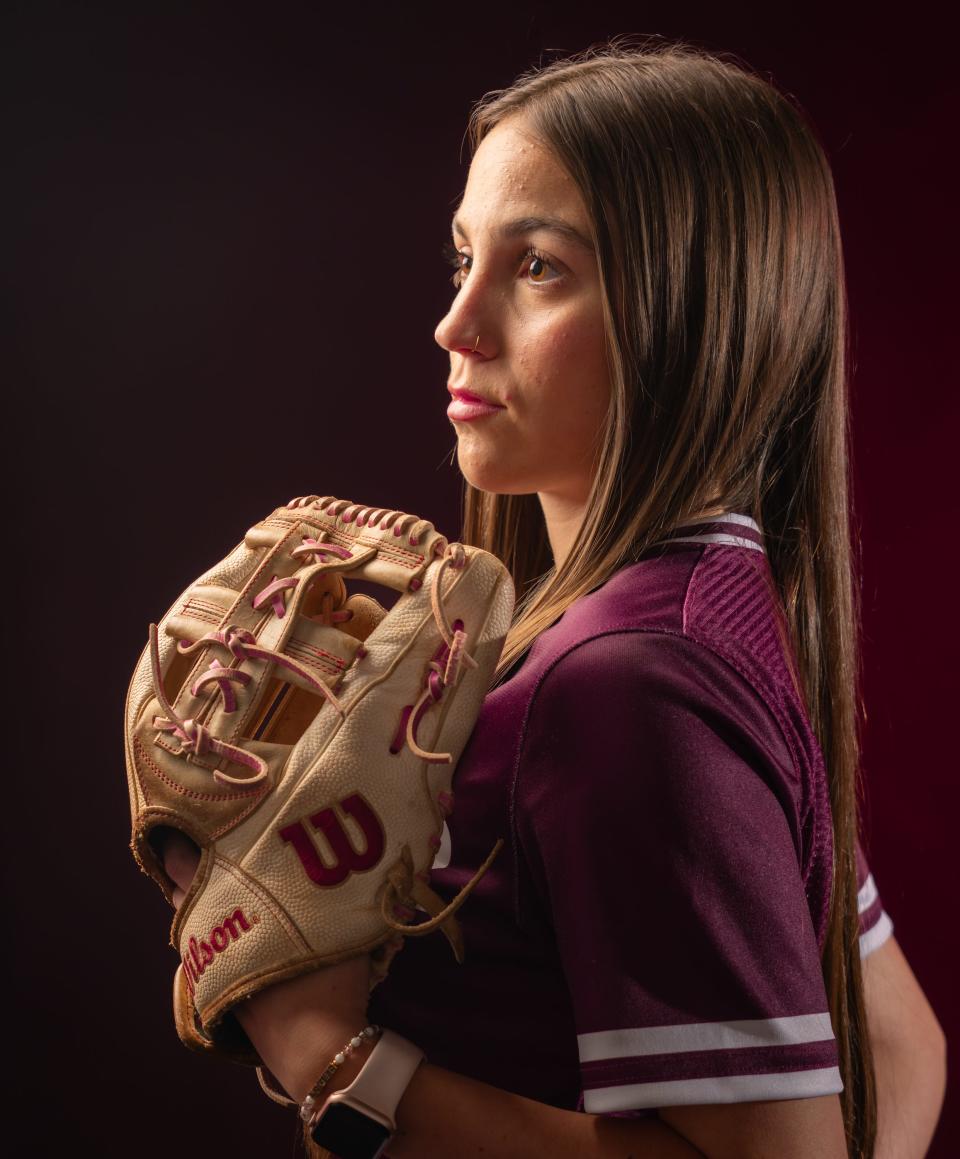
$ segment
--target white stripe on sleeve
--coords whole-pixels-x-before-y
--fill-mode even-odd
[[[872,873],[870,873],[858,893],[857,897],[858,913],[863,913],[875,902],[878,895],[878,891]]]
[[[860,935],[859,940],[860,958],[864,958],[884,944],[893,934],[893,922],[885,911],[881,911],[880,918],[870,929]]]
[[[844,1089],[838,1067],[830,1067],[773,1074],[739,1075],[624,1085],[592,1089],[584,1092],[584,1109],[586,1113],[602,1114],[618,1111],[675,1105],[692,1105],[805,1098],[838,1093]]]
[[[622,1029],[578,1034],[580,1063],[646,1055],[775,1046],[827,1041],[834,1038],[829,1012],[788,1017]]]

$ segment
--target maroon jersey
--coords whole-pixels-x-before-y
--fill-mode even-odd
[[[649,1114],[659,1106],[809,1097],[839,1092],[842,1084],[820,962],[827,926],[832,865],[831,814],[823,758],[798,692],[782,614],[758,525],[746,515],[730,514],[711,522],[686,525],[567,609],[487,696],[454,776],[455,803],[431,874],[433,888],[448,901],[467,882],[500,836],[506,844],[459,913],[467,959],[458,966],[442,936],[408,937],[387,978],[371,995],[370,1017],[410,1038],[438,1065],[557,1107],[607,1114]],[[892,931],[861,850],[857,852],[862,954],[876,948]]]

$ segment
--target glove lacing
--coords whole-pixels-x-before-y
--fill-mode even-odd
[[[458,960],[462,960],[462,942],[452,918],[489,868],[504,842],[503,838],[498,838],[493,848],[474,874],[447,905],[414,871],[412,856],[408,845],[403,846],[400,860],[387,872],[387,885],[381,897],[381,918],[390,928],[408,935],[425,935],[442,926]],[[420,905],[432,916],[416,924],[396,920],[391,911],[399,904],[408,908],[411,901]],[[415,917],[414,909],[409,915]]]
[[[431,590],[431,603],[435,621],[448,651],[445,667],[431,660],[424,690],[408,714],[404,737],[414,755],[434,763],[450,763],[451,753],[430,753],[416,743],[415,730],[428,699],[435,703],[441,699],[444,687],[458,683],[463,666],[477,668],[477,662],[466,650],[467,634],[460,628],[451,628],[440,599],[441,583],[446,568],[462,568],[467,560],[462,543],[451,543],[446,547]],[[159,731],[171,733],[180,740],[182,753],[201,755],[210,752],[251,769],[255,775],[243,778],[234,777],[218,769],[212,771],[213,779],[228,785],[252,787],[265,780],[270,772],[267,762],[257,754],[215,736],[200,722],[179,717],[165,694],[160,664],[158,627],[152,623],[148,632],[154,694],[165,715],[156,717],[153,723]],[[344,706],[327,684],[317,678],[302,664],[282,653],[260,646],[252,633],[234,624],[206,634],[191,644],[177,643],[177,651],[184,655],[213,644],[222,646],[239,662],[258,659],[274,663],[295,673],[313,689],[328,700],[342,718],[347,714]],[[213,659],[209,669],[194,682],[190,691],[195,696],[205,684],[216,682],[223,697],[225,712],[233,712],[237,705],[232,683],[249,684],[250,675]],[[278,617],[284,615],[282,592],[300,582],[292,577],[288,580],[270,582],[257,597],[256,607],[269,601]],[[333,546],[313,541],[294,551],[302,554],[329,551],[344,559],[344,551]]]

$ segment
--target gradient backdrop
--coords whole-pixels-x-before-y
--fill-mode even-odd
[[[8,3],[2,15],[12,118],[3,161],[8,210],[14,361],[3,390],[8,497],[27,516],[8,547],[18,589],[4,605],[19,638],[5,653],[14,686],[3,732],[19,734],[22,748],[4,769],[9,985],[4,1052],[23,1080],[15,1101],[41,1155],[68,1141],[98,1156],[284,1155],[292,1150],[293,1118],[261,1096],[252,1072],[194,1057],[178,1045],[168,1007],[175,953],[165,944],[169,910],[130,858],[120,722],[125,685],[152,618],[160,615],[188,579],[222,556],[257,518],[290,496],[318,491],[425,514],[455,539],[460,491],[446,406],[446,358],[431,336],[451,293],[439,251],[466,172],[460,148],[470,102],[552,51],[573,51],[616,33],[658,33],[737,54],[797,97],[818,124],[834,167],[845,239],[856,356],[852,427],[864,565],[866,740],[870,860],[899,940],[954,1045],[958,1039],[953,826],[960,791],[949,747],[956,722],[955,542],[956,378],[953,374],[956,256],[954,188],[946,189],[958,109],[945,35],[919,4],[895,27],[879,27],[873,11],[762,6],[730,12],[714,5],[597,3],[361,7],[333,18],[319,5]],[[960,1115],[948,1105],[931,1155],[958,1154]]]

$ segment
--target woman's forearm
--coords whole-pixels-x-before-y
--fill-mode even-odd
[[[559,1109],[492,1086],[425,1062],[419,1067],[397,1110],[398,1133],[387,1151],[389,1159],[447,1159],[454,1154],[460,1159],[528,1159],[532,1155],[548,1155],[553,1159],[605,1159],[702,1159],[702,1153],[660,1120],[628,1120]]]
[[[877,1083],[878,1124],[876,1159],[921,1159],[926,1154],[942,1108],[946,1084],[946,1047],[943,1031],[896,938],[891,937],[863,961],[864,994]]]
[[[661,1120],[627,1120],[559,1109],[425,1062],[418,1067],[396,1110],[398,1132],[388,1151],[389,1159],[465,1159],[482,1155],[484,1159],[529,1159],[529,1155],[548,1155],[555,1159],[591,1157],[625,1159],[702,1159],[702,1152]],[[366,995],[366,973],[354,963],[345,963],[267,989],[236,1009],[236,1014],[261,1058],[291,1097],[300,1102],[334,1055],[365,1023],[361,997]],[[371,1049],[366,1043],[340,1067],[326,1087],[324,1097],[351,1084]],[[342,1012],[333,1017],[332,1007]]]
[[[907,1049],[903,1041],[891,1042],[881,1039],[872,1040],[877,1087],[878,1125],[875,1159],[921,1159],[926,1155],[940,1116],[946,1090],[946,1050],[942,1033],[932,1031],[924,1038],[912,1041]]]

